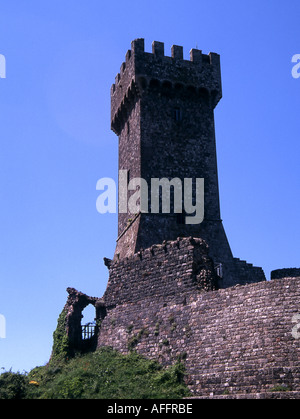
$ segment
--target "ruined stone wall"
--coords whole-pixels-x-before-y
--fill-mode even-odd
[[[154,245],[147,249],[139,252],[131,257],[114,261],[110,264],[109,280],[103,299],[107,308],[122,305],[126,303],[135,303],[145,298],[155,299],[158,297],[176,296],[176,298],[182,299],[186,293],[201,290],[215,289],[217,286],[218,279],[215,273],[213,262],[208,255],[208,246],[202,239],[196,238],[179,239],[172,242],[165,242],[159,245]]]
[[[68,298],[60,316],[61,321],[64,323],[59,325],[53,335],[57,334],[56,339],[60,342],[54,342],[52,353],[52,356],[55,355],[67,357],[73,356],[77,353],[80,353],[96,349],[97,343],[98,325],[95,329],[95,335],[90,338],[92,339],[84,340],[82,338],[82,313],[85,307],[91,305],[95,307],[95,320],[101,321],[106,315],[106,311],[104,303],[101,298],[91,297],[73,288],[67,288]],[[63,350],[64,354],[60,353],[63,345],[64,346]],[[59,347],[59,350],[55,349],[55,345]]]
[[[110,267],[110,278],[106,292],[103,297],[107,314],[102,322],[98,337],[98,346],[111,346],[124,354],[133,349],[150,358],[156,359],[167,365],[175,362],[178,356],[185,357],[189,385],[195,395],[259,392],[268,391],[279,386],[285,386],[294,391],[300,391],[300,341],[291,333],[297,331],[294,315],[300,312],[300,279],[280,279],[216,290],[216,277],[204,242],[200,240],[183,239],[178,241],[155,246],[131,258],[112,263]]]
[[[292,278],[299,278],[300,280],[300,269],[298,268],[285,268],[283,269],[278,269],[271,272],[271,277],[272,281],[273,279]]]

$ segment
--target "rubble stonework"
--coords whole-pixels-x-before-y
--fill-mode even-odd
[[[199,292],[218,289],[221,280],[216,274],[212,260],[208,255],[208,246],[202,239],[196,238],[179,238],[175,241],[171,242],[166,241],[159,245],[154,245],[149,248],[127,258],[113,261],[109,270],[109,279],[103,299],[107,308],[128,303],[134,303],[146,297],[154,298],[157,296],[177,296],[181,301],[187,291]]]
[[[98,326],[102,319],[105,317],[106,313],[104,302],[101,298],[91,297],[73,288],[67,288],[68,298],[66,303],[60,316],[63,320],[63,328],[60,324],[60,340],[64,339],[65,334],[67,337],[67,341],[64,350],[64,357],[72,356],[79,352],[84,352],[88,350],[95,350],[97,345]],[[82,338],[82,312],[90,304],[95,307],[95,320],[98,320],[94,336],[85,342]],[[60,355],[59,352],[53,355]]]
[[[263,392],[282,387],[294,391],[300,391],[300,340],[293,337],[293,327],[297,327],[293,321],[294,315],[300,312],[300,279],[281,279],[206,292],[198,291],[194,288],[183,285],[181,293],[174,283],[175,291],[172,295],[171,288],[165,294],[163,288],[152,296],[143,289],[148,286],[148,277],[140,276],[139,290],[132,293],[132,300],[128,296],[122,301],[118,298],[116,306],[107,307],[107,315],[103,321],[99,332],[98,346],[111,346],[125,354],[133,349],[150,358],[157,359],[166,366],[175,362],[178,356],[185,358],[188,385],[195,395],[201,395],[234,393],[254,393]],[[136,285],[134,278],[128,285]],[[111,305],[112,300],[104,296]]]
[[[289,278],[296,278],[300,279],[300,269],[298,268],[284,268],[286,269],[281,269],[275,270],[271,272],[271,278],[272,280],[276,279]]]

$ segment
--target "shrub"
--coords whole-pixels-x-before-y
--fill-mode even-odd
[[[0,375],[0,399],[21,399],[25,397],[28,386],[28,380],[25,375],[18,372],[14,373],[10,371],[5,372]]]
[[[38,385],[30,385],[30,393],[26,393],[28,398],[56,399],[134,399],[181,398],[190,394],[184,382],[184,365],[179,361],[174,365],[168,368],[163,368],[158,362],[146,359],[135,352],[123,356],[110,348],[104,347],[95,352],[76,357],[67,361],[56,363],[51,363],[43,367],[36,368],[29,373],[28,380],[35,381]]]
[[[126,399],[172,399],[181,398],[190,394],[184,382],[185,368],[180,358],[172,367],[164,368],[157,362],[145,358],[133,351],[126,355],[122,355],[110,348],[104,347],[94,352],[65,360],[61,358],[54,358],[45,366],[35,368],[27,374],[14,373],[10,371],[0,375],[0,399]]]

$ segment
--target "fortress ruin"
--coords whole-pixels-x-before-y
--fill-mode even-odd
[[[110,346],[124,354],[134,350],[165,365],[173,364],[179,356],[185,359],[188,385],[194,395],[200,397],[213,397],[247,395],[254,398],[258,394],[266,394],[276,387],[284,387],[295,395],[300,394],[300,341],[293,332],[295,315],[299,312],[300,286],[300,269],[283,269],[271,272],[271,281],[266,281],[263,269],[233,256],[221,221],[217,169],[214,110],[222,96],[220,57],[214,53],[206,55],[197,49],[190,50],[190,60],[183,59],[183,47],[172,46],[170,57],[165,55],[163,42],[152,42],[152,53],[144,52],[144,39],[136,39],[132,43],[111,90],[111,128],[119,138],[119,170],[128,172],[128,182],[133,178],[143,178],[150,184],[152,178],[204,178],[204,221],[200,224],[185,224],[185,213],[175,213],[173,204],[170,213],[152,213],[150,200],[148,211],[132,215],[128,212],[119,213],[117,242],[113,260],[103,258],[109,272],[107,288],[102,298],[88,296],[68,287],[69,296],[63,311],[65,320],[63,325],[68,341],[69,354],[91,350],[104,346]],[[92,331],[83,336],[81,323],[82,311],[88,305],[95,306],[95,322]]]

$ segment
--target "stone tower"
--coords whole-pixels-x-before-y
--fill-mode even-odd
[[[222,96],[220,58],[218,54],[212,53],[205,55],[198,49],[191,49],[190,60],[183,60],[183,47],[172,45],[171,58],[164,55],[164,43],[153,41],[151,54],[144,51],[144,39],[136,39],[132,43],[111,90],[111,128],[119,136],[119,173],[126,174],[125,190],[132,178],[143,178],[149,186],[153,178],[180,179],[183,183],[184,179],[204,179],[204,220],[198,224],[186,224],[185,213],[176,213],[172,204],[170,213],[163,213],[161,207],[159,213],[152,213],[150,197],[147,210],[132,215],[127,209],[118,215],[118,236],[115,257],[122,258],[127,257],[154,244],[159,244],[166,240],[175,240],[179,237],[200,237],[208,243],[211,256],[222,280],[221,286],[225,287],[240,283],[255,282],[265,279],[262,270],[233,257],[223,226],[220,214],[214,119],[214,109]],[[119,198],[121,191],[119,178]],[[131,191],[126,191],[129,197]]]
[[[183,60],[182,47],[172,46],[172,57],[164,57],[163,43],[153,42],[153,53],[145,53],[143,39],[134,40],[112,88],[112,127],[119,137],[119,168],[126,173],[126,179],[121,178],[121,187],[131,191],[132,179],[142,178],[149,184],[152,178],[204,178],[204,221],[197,224],[183,223],[186,214],[180,213],[176,204],[169,213],[153,213],[153,200],[142,200],[141,213],[129,214],[126,208],[119,216],[119,233],[114,260],[103,259],[109,271],[109,278],[103,298],[91,297],[72,288],[67,289],[69,296],[58,323],[54,338],[52,357],[67,357],[108,346],[126,355],[133,350],[150,359],[155,359],[163,365],[173,365],[179,358],[185,360],[187,383],[193,395],[207,398],[237,398],[300,398],[300,345],[299,330],[300,268],[280,269],[272,272],[270,281],[266,281],[263,270],[233,257],[220,218],[213,110],[221,96],[221,86],[219,56],[215,54],[203,55],[197,50],[191,50],[191,61]],[[90,304],[95,307],[95,324],[81,324],[83,309]],[[280,387],[291,392],[273,392]],[[231,287],[237,283],[245,286]]]

